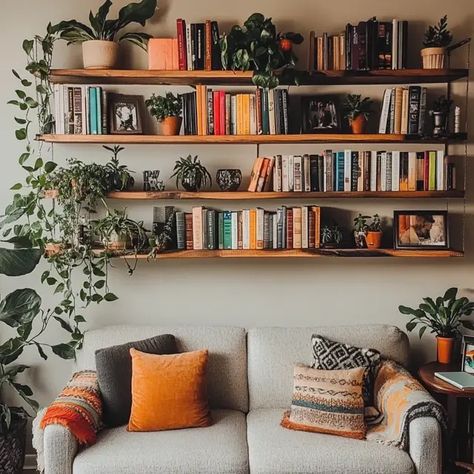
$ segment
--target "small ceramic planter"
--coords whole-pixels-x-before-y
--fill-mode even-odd
[[[452,361],[453,351],[455,340],[454,338],[449,338],[437,336],[437,359],[439,363],[446,364],[450,364]]]
[[[189,192],[199,192],[202,186],[202,176],[195,173],[190,173],[183,177],[181,181],[181,184],[184,189]]]
[[[221,191],[228,192],[233,192],[237,191],[241,183],[242,179],[242,174],[240,169],[221,169],[217,171],[216,177],[216,181]]]
[[[377,249],[381,248],[381,244],[383,233],[380,231],[368,231],[365,239],[367,246],[367,248],[372,249]]]
[[[445,68],[446,60],[446,48],[442,47],[433,47],[431,48],[425,48],[421,50],[422,64],[423,62],[423,69],[441,69]]]
[[[182,119],[181,117],[166,117],[166,118],[158,122],[159,128],[159,134],[166,136],[175,136],[180,134]]]
[[[118,58],[118,51],[119,47],[118,44],[112,41],[98,40],[90,40],[82,43],[83,57],[84,69],[112,69],[116,66]]]
[[[351,126],[353,134],[361,134],[365,133],[366,128],[367,124],[367,120],[363,114],[361,114],[354,118],[353,118],[351,122]]]

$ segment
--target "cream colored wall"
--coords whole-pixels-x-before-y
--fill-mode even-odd
[[[119,301],[92,309],[89,314],[90,329],[114,324],[159,324],[265,326],[388,323],[403,327],[406,319],[396,311],[399,303],[414,305],[424,295],[437,295],[451,285],[458,286],[468,295],[474,279],[472,185],[468,195],[466,227],[466,258],[452,260],[342,259],[294,260],[176,260],[140,265],[135,275],[130,278],[120,264],[110,272],[112,288],[121,297]],[[309,30],[337,32],[348,22],[355,22],[376,15],[381,19],[402,17],[410,21],[411,52],[416,61],[422,32],[427,22],[433,22],[446,12],[457,39],[473,35],[474,6],[471,0],[448,2],[437,0],[400,0],[396,2],[378,2],[373,0],[343,1],[302,0],[282,1],[272,0],[225,2],[214,0],[193,1],[163,0],[159,12],[147,28],[150,33],[160,36],[175,34],[175,18],[183,17],[190,21],[198,21],[209,17],[219,19],[221,28],[242,20],[257,9],[274,18],[281,29],[299,31],[307,35]],[[9,187],[22,177],[16,158],[22,151],[22,145],[14,139],[13,110],[5,104],[12,96],[16,83],[9,69],[21,69],[24,64],[21,41],[43,31],[47,23],[72,18],[85,21],[89,8],[97,9],[100,0],[67,1],[63,0],[3,0],[0,35],[0,141],[1,145],[0,208],[4,208],[10,197]],[[154,147],[128,146],[122,158],[133,170],[159,168],[168,177],[175,158],[188,153],[199,154],[204,163],[212,170],[229,165],[242,168],[247,174],[256,152],[255,146],[176,146]],[[44,364],[35,355],[27,357],[34,368],[31,373],[38,398],[43,403],[49,402],[67,379],[71,365],[54,357]],[[325,206],[343,209],[347,219],[360,210],[390,215],[394,208],[446,207],[446,201],[423,202],[355,200],[351,203],[341,201],[321,202]],[[105,163],[107,156],[101,148],[90,146],[55,146],[53,158],[62,163],[69,156]],[[30,286],[38,287],[48,303],[48,292],[38,284],[41,268],[32,275],[16,279],[0,278],[1,291],[3,295],[15,288]],[[80,67],[80,47],[60,44],[55,55],[55,67]],[[146,67],[146,57],[139,49],[125,48],[124,67]],[[420,359],[434,358],[434,344],[429,335],[420,343],[416,336],[411,339]],[[151,224],[152,203],[128,205],[129,212]],[[318,151],[320,146],[264,147],[262,153]],[[366,87],[364,92],[380,100],[384,87]],[[55,343],[60,332],[53,329],[48,340]],[[449,209],[461,213],[463,205],[450,204]],[[300,48],[302,66],[306,54]],[[116,4],[121,6],[126,2],[117,0]]]

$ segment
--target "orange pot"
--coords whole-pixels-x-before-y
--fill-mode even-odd
[[[381,247],[382,235],[384,234],[380,231],[368,231],[366,237],[366,243],[368,248],[372,248],[377,249]]]
[[[455,339],[453,338],[449,338],[437,336],[437,359],[439,363],[445,364],[449,364],[452,362],[453,350]]]
[[[165,119],[159,122],[160,134],[167,136],[172,136],[179,135],[181,126],[182,118],[180,117],[166,117]]]
[[[361,114],[356,117],[352,119],[351,123],[352,131],[355,134],[360,134],[364,133],[366,128],[367,122],[367,120],[363,114]]]

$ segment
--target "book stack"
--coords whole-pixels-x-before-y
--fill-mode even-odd
[[[107,113],[107,92],[100,87],[94,86],[76,85],[54,84],[54,109],[56,133],[61,134],[108,134]]]
[[[426,87],[414,86],[408,87],[398,87],[385,89],[379,123],[379,133],[383,134],[388,133],[403,134],[423,136],[425,130],[426,99],[427,91]]]
[[[176,212],[176,220],[177,250],[210,250],[221,249],[226,250],[303,249],[320,248],[320,208],[316,206],[308,206],[288,208],[283,206],[274,211],[267,211],[261,208],[249,209],[238,211],[219,211],[202,207],[194,207],[191,213],[181,212]]]
[[[271,90],[258,88],[255,93],[230,93],[223,90],[215,90],[206,86],[198,85],[195,92],[187,93],[182,95],[182,103],[184,130],[185,135],[244,135],[267,134],[288,134],[289,125],[288,116],[288,91],[284,89],[275,89]]]
[[[316,36],[313,30],[310,34],[309,56],[308,60],[309,71],[336,70],[350,70],[354,71],[384,69],[399,69],[406,68],[408,39],[408,22],[394,19],[390,22],[379,22],[374,18],[367,21],[361,21],[357,25],[347,24],[344,32],[331,36],[325,33],[321,36]]]
[[[434,151],[409,152],[403,151],[357,151],[349,150],[337,151],[327,150],[320,154],[288,155],[278,155],[270,157],[260,157],[255,160],[248,191],[253,192],[269,191],[280,192],[336,192],[423,191],[448,191],[456,189],[456,179],[455,164],[449,161],[442,150]]]

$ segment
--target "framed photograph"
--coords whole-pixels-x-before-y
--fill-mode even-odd
[[[109,109],[109,126],[111,134],[143,134],[142,121],[142,114],[144,107],[144,101],[143,96],[133,95],[110,94],[108,109]]]
[[[438,210],[430,211],[394,211],[394,249],[445,249],[449,248],[448,235],[448,216],[447,211]]]
[[[474,337],[470,336],[463,336],[463,344],[462,365],[461,370],[470,374],[474,374]]]
[[[316,133],[338,133],[341,129],[341,120],[337,96],[306,96],[301,98],[302,122],[302,132],[307,134]]]

